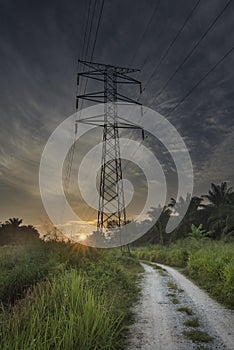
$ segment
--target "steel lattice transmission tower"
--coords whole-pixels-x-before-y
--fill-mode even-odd
[[[100,187],[99,196],[99,205],[97,221],[97,230],[102,233],[104,228],[109,228],[115,226],[120,227],[126,223],[126,214],[123,185],[122,180],[122,173],[121,158],[119,140],[119,128],[143,129],[118,116],[116,102],[120,101],[130,103],[141,105],[139,102],[119,93],[118,84],[138,84],[141,92],[141,83],[128,74],[139,71],[136,69],[127,68],[78,60],[88,70],[78,73],[77,83],[79,86],[80,77],[85,77],[102,82],[103,90],[91,93],[86,93],[86,87],[83,94],[77,96],[77,109],[79,99],[82,99],[98,103],[104,103],[104,111],[103,120],[92,117],[78,120],[77,122],[86,123],[103,127],[103,143],[101,165]]]

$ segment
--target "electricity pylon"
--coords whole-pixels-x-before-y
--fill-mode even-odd
[[[77,122],[89,124],[103,127],[103,141],[101,165],[100,187],[99,194],[99,205],[97,221],[97,231],[103,233],[103,229],[107,228],[119,227],[126,224],[126,214],[122,176],[121,158],[119,140],[119,128],[132,129],[141,129],[143,138],[143,129],[136,124],[130,123],[125,119],[118,116],[116,102],[120,101],[135,104],[141,105],[139,102],[119,93],[118,84],[135,84],[139,85],[141,93],[141,82],[128,75],[138,71],[138,69],[127,68],[79,60],[79,63],[83,64],[87,71],[79,72],[77,78],[77,85],[79,85],[80,77],[85,77],[99,81],[103,83],[103,89],[100,91],[89,93],[84,92],[82,95],[77,95],[76,100],[78,109],[78,101],[81,99],[99,103],[104,103],[104,111],[103,120],[100,121],[100,116],[96,119],[93,117],[89,117],[78,120]]]

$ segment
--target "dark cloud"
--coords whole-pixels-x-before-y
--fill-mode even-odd
[[[84,32],[83,21],[88,2],[84,0],[75,1],[26,1],[6,0],[1,2],[0,35],[1,117],[0,173],[1,185],[1,212],[4,217],[17,215],[17,208],[20,204],[19,215],[29,218],[28,211],[33,220],[37,223],[43,212],[41,205],[38,186],[38,169],[41,152],[50,134],[61,121],[75,110],[76,59],[80,57]],[[233,1],[213,28],[158,99],[154,100],[153,107],[163,115],[169,114],[168,118],[182,135],[190,151],[195,171],[195,194],[206,191],[211,181],[233,180],[234,170],[232,159],[234,133],[233,102],[234,97],[233,72],[234,54],[230,55],[171,115],[170,111],[187,92],[233,45],[234,41],[233,19],[234,7]],[[96,61],[128,66],[132,64],[142,69],[138,79],[145,83],[196,2],[191,0],[161,1],[157,12],[144,36],[142,35],[157,3],[152,0],[140,1],[126,0],[128,1],[106,0],[94,57]],[[159,69],[150,81],[142,97],[142,102],[149,107],[157,93],[224,6],[226,2],[219,0],[201,1],[197,9]],[[100,10],[101,2],[97,0],[97,10]],[[170,160],[168,168],[174,169]],[[97,15],[93,22],[97,26]],[[135,92],[127,90],[134,96]]]

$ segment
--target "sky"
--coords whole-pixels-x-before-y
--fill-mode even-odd
[[[234,52],[230,53],[177,108],[173,109],[181,99],[234,45],[234,1],[212,0],[200,1],[189,20],[163,60],[163,56],[197,1],[187,0],[133,0],[105,0],[93,60],[97,62],[141,69],[137,77],[145,88],[140,102],[168,118],[183,138],[190,153],[194,170],[194,196],[207,193],[211,182],[218,183],[226,180],[231,187],[234,181],[233,151],[234,141],[234,83]],[[25,223],[41,225],[48,219],[40,197],[38,172],[42,152],[47,141],[54,129],[66,118],[75,112],[77,59],[82,57],[82,48],[84,37],[84,27],[88,4],[86,0],[53,1],[1,0],[0,23],[0,82],[1,86],[0,103],[1,107],[0,126],[1,133],[0,150],[0,222],[12,217],[22,217]],[[224,7],[229,4],[215,24],[162,92],[157,99],[157,94]],[[102,1],[97,0],[90,43],[87,54],[89,60]],[[168,176],[173,178],[175,170],[170,164],[170,159],[163,157],[162,161],[172,169]],[[131,167],[132,177],[136,176],[138,169]],[[174,195],[173,180],[168,196]],[[72,200],[79,207],[74,191]],[[96,1],[91,0],[91,9]],[[79,159],[80,155],[76,153],[75,160]]]

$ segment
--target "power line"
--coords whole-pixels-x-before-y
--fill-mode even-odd
[[[84,16],[85,19],[86,17],[86,23],[84,33],[83,43],[81,53],[82,60],[83,59],[85,58],[84,55],[85,46],[87,34],[89,21],[90,16],[91,0],[89,0],[89,1],[87,9],[87,16]],[[83,80],[81,80],[81,85],[80,83],[79,87],[77,83],[77,95],[78,93],[78,87],[80,91],[80,94],[82,89]]]
[[[203,76],[191,89],[187,92],[185,96],[180,99],[176,105],[166,116],[167,117],[183,102],[187,99],[198,86],[206,79],[208,75],[216,69],[233,51],[234,49],[234,45],[226,54],[222,56],[220,60],[218,60],[214,66],[204,75]]]
[[[212,73],[234,50],[234,45],[230,50],[223,55],[209,71],[205,74],[203,76],[186,94],[186,95],[181,98],[178,102],[175,107],[172,108],[166,116],[166,117],[170,116],[173,111],[190,96],[195,89],[206,79],[208,75]],[[134,157],[141,145],[141,143],[140,142],[138,147],[137,147],[132,155],[132,159]],[[124,167],[123,166],[123,171],[126,169],[130,162],[130,160],[128,160],[128,161]]]
[[[65,193],[69,191],[70,183],[70,178],[71,174],[74,155],[75,149],[75,141],[76,137],[75,126],[75,116],[74,119],[74,133],[72,133],[72,140],[71,138],[72,145],[68,152],[65,170],[65,183],[64,187]],[[84,33],[83,42],[81,46],[81,57],[85,56],[84,55],[85,44],[86,40],[90,15],[91,0],[89,0],[88,7],[87,5],[86,11],[83,18],[82,28],[84,28]],[[62,220],[63,220],[65,207],[65,202],[63,202],[62,210],[61,215]],[[77,84],[76,93],[76,97],[78,93],[78,89],[82,89],[80,85],[79,88]],[[79,63],[78,61],[77,70],[79,70]]]
[[[94,54],[98,37],[99,32],[102,18],[103,14],[103,10],[105,2],[105,0],[102,0],[102,1],[98,18],[96,30],[94,35],[94,39],[93,46],[91,52],[91,56],[90,61],[92,61]],[[88,78],[86,78],[86,80],[83,94],[87,93],[86,92],[87,87],[88,83]],[[91,209],[89,206],[85,211],[84,214],[85,215],[87,216],[87,213],[89,213]],[[82,111],[83,105],[84,100],[82,98],[81,104],[80,111]],[[92,26],[90,26],[90,31],[91,33]],[[95,9],[96,7],[96,0],[95,2]],[[91,25],[93,22],[94,21],[91,21]],[[85,65],[83,70],[84,72],[85,67]],[[94,16],[94,11],[93,14]],[[90,70],[89,68],[88,71]],[[73,152],[74,154],[74,151]]]
[[[229,5],[231,4],[232,0],[229,0],[218,15],[215,18],[208,27],[206,31],[204,32],[200,38],[192,48],[186,56],[166,82],[158,93],[153,100],[151,104],[159,97],[180,69],[185,63],[192,55],[202,41],[212,29],[215,25],[216,23],[223,14]]]
[[[92,13],[89,29],[87,43],[84,56],[83,59],[86,60],[87,60],[89,48],[91,39],[91,35],[92,31],[93,23],[95,12],[96,7],[97,3],[97,0],[95,0],[94,5],[92,11]],[[81,91],[83,83],[83,79],[82,78],[81,85],[80,91]],[[87,87],[87,79],[86,77],[86,80],[85,91]],[[81,105],[81,110],[83,106],[83,102]]]
[[[157,2],[153,12],[148,21],[144,31],[140,38],[139,43],[135,52],[131,60],[131,65],[132,65],[137,55],[138,51],[141,46],[146,33],[147,33],[148,30],[152,22],[154,17],[158,11],[160,3],[161,0],[157,0],[159,1]]]
[[[100,27],[103,11],[105,0],[102,0],[101,8],[100,11],[99,15],[98,22],[95,34],[93,47],[91,55],[91,57],[90,61],[92,61],[96,45],[98,35]]]
[[[91,39],[91,36],[93,23],[95,12],[96,7],[97,3],[97,0],[95,0],[92,12],[92,15],[89,29],[88,38],[87,44],[85,52],[84,60],[86,60],[88,56],[88,51]]]
[[[152,73],[150,77],[145,85],[144,90],[146,87],[150,82],[153,77],[156,73],[163,62],[167,56],[170,50],[182,32],[198,6],[201,0],[198,0],[188,15],[184,22],[175,36],[167,48],[164,53],[161,57],[158,63]]]
[[[149,18],[146,25],[138,45],[133,56],[131,61],[131,65],[132,65],[137,55],[139,48],[140,48],[144,38],[155,16],[158,12],[159,7],[160,3],[161,0],[158,0],[152,14]],[[140,73],[140,72],[144,67],[148,60],[149,56],[145,59],[145,60],[140,70],[139,71],[137,76],[136,78],[137,80]],[[142,93],[142,89],[137,99],[138,102]],[[132,130],[130,134],[129,140],[132,136],[134,131]],[[125,168],[124,166],[123,171]]]
[[[94,53],[96,45],[98,34],[100,26],[102,16],[103,12],[104,2],[106,0],[102,0],[101,8],[100,11],[97,26],[94,39],[93,48],[92,48],[90,61],[92,61],[92,60]],[[83,95],[85,95],[88,83],[88,78],[86,78],[85,89],[84,87]],[[83,107],[83,101],[85,100],[82,100],[81,103],[81,110]],[[92,26],[92,22],[94,21],[91,21],[90,31],[91,33]],[[95,9],[97,0],[95,0],[95,4],[94,9]],[[85,62],[87,59],[87,54],[85,57]],[[93,11],[92,18],[93,19],[94,12]],[[89,68],[88,71],[90,70]]]
[[[210,73],[214,71],[219,64],[221,64],[224,59],[233,51],[234,47],[233,47],[202,77],[188,92],[184,97],[180,99],[176,105],[166,116],[167,117],[195,90]],[[168,79],[171,80],[177,72],[192,54],[200,43],[208,33],[214,26],[215,24],[222,15],[231,2],[231,0],[229,0],[221,11],[212,22],[211,24],[199,40],[192,49],[189,54],[188,54],[180,65],[174,73],[172,78]],[[199,0],[195,5],[190,14],[194,12],[195,8],[199,5]],[[151,103],[151,107],[155,100],[159,95],[163,91],[161,91]],[[141,95],[146,88],[147,83],[142,90]],[[124,171],[129,163],[129,161],[123,169]],[[138,147],[134,153],[134,156],[137,151],[139,147]],[[151,76],[151,78],[154,73],[154,71]]]
[[[84,38],[83,42],[81,55],[85,58],[87,57],[89,46],[90,45],[91,35],[93,23],[95,12],[97,1],[98,0],[95,0],[92,12],[91,22],[90,19],[91,0],[89,0],[88,9],[87,8],[86,24],[84,34]],[[76,132],[74,131],[71,149],[69,150],[67,163],[66,174],[65,180],[66,180],[65,184],[65,188],[68,192],[69,189],[71,172],[72,170],[73,161],[74,157],[75,147]],[[86,37],[88,32],[88,36],[87,45],[85,45]],[[90,21],[89,33],[88,31],[89,21]],[[82,88],[82,81],[81,83],[80,92]],[[94,52],[94,50],[91,51]],[[82,110],[82,105],[81,108]]]
[[[139,100],[139,99],[146,89],[146,88],[161,65],[164,59],[165,59],[169,52],[171,48],[174,44],[184,29],[190,19],[198,6],[201,0],[198,0],[190,12],[182,25],[174,38],[169,45],[164,53],[160,59],[158,63],[152,72],[146,83],[144,85],[140,94],[138,98],[138,102]],[[142,66],[141,69],[143,68]]]
[[[89,1],[87,9],[87,15],[83,17],[86,18],[86,23],[84,33],[84,35],[81,54],[82,59],[84,58],[83,53],[84,55],[85,44],[87,35],[88,27],[89,19],[90,15],[91,1],[92,0],[89,0]]]
[[[67,165],[66,169],[65,178],[65,189],[67,190],[69,189],[70,181],[70,177],[72,168],[72,164],[74,155],[74,151],[75,147],[74,145],[76,134],[75,136],[75,132],[74,132],[72,140],[72,146],[68,153]],[[88,26],[90,14],[91,0],[89,0],[89,3],[87,8],[86,13],[84,16],[84,19],[82,27],[84,27],[85,21],[86,18],[86,24],[84,30],[84,35],[82,47],[81,50],[81,54],[83,58],[85,48],[85,44],[88,28]],[[77,85],[76,93],[78,93],[78,87]],[[75,121],[74,119],[74,123],[75,125]],[[79,61],[78,64],[79,66]]]

